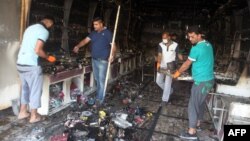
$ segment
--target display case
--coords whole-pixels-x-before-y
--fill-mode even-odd
[[[72,83],[75,83],[80,90],[82,91],[83,89],[83,84],[81,80],[83,79],[83,73],[82,69],[80,69],[76,68],[76,69],[64,71],[58,73],[54,75],[46,74],[44,76],[43,90],[42,94],[41,103],[42,107],[38,109],[38,112],[43,115],[49,115],[54,113],[60,110],[66,106],[71,103],[72,99],[70,97],[70,87]],[[51,90],[51,85],[56,84],[60,85],[57,83],[61,83],[62,90],[61,90],[64,96],[63,95],[62,103],[60,106],[51,109],[50,104],[50,94],[53,93],[49,90]]]

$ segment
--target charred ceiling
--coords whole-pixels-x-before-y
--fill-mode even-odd
[[[170,32],[178,34],[179,38],[185,41],[185,26],[193,24],[198,24],[204,26],[209,29],[210,34],[215,34],[218,36],[213,40],[220,42],[220,44],[224,44],[224,37],[231,38],[240,24],[236,21],[235,16],[238,20],[242,17],[249,17],[249,10],[247,0],[167,0],[32,0],[30,20],[30,24],[38,21],[41,15],[49,13],[56,17],[56,25],[51,34],[51,38],[50,39],[54,46],[60,47],[62,44],[62,38],[68,40],[69,47],[64,50],[68,50],[88,34],[91,30],[92,25],[91,20],[95,17],[99,16],[103,18],[107,27],[112,30],[114,30],[114,25],[116,18],[117,9],[118,5],[121,5],[121,10],[119,18],[118,31],[116,39],[121,50],[130,50],[136,48],[144,48],[146,49],[155,47],[160,39],[159,37],[163,30],[167,30]],[[249,18],[243,18],[242,26],[248,28]],[[72,5],[70,9],[67,8],[67,1],[72,1]],[[63,33],[68,33],[68,37],[62,37]],[[67,26],[62,23],[63,19],[68,24]],[[67,14],[69,14],[69,18],[67,19]]]
[[[198,22],[212,17],[216,14],[231,14],[234,10],[241,9],[241,8],[246,6],[248,1],[244,0],[175,0],[171,1],[163,0],[138,0],[137,3],[137,8],[140,13],[141,16],[147,21],[154,20],[163,21],[165,22],[171,20],[183,20],[189,22]]]

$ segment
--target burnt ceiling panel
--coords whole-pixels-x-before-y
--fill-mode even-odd
[[[162,19],[164,22],[164,19],[171,20],[193,20],[191,21],[198,20],[203,20],[221,12],[228,14],[231,14],[234,10],[241,9],[241,8],[246,6],[248,1],[244,0],[170,0],[138,0],[136,1],[137,5],[137,9],[142,17],[147,20],[156,19]]]

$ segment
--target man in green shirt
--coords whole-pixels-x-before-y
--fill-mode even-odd
[[[207,41],[203,39],[203,34],[200,27],[196,26],[191,26],[188,30],[188,36],[190,41],[193,45],[187,60],[183,63],[181,67],[177,70],[173,76],[173,78],[177,78],[183,72],[188,69],[191,65],[192,63],[192,75],[194,82],[191,91],[191,96],[189,100],[188,109],[189,127],[188,131],[181,134],[180,137],[186,139],[197,139],[197,134],[196,136],[197,128],[201,127],[200,126],[200,123],[203,118],[205,107],[205,100],[207,96],[209,91],[212,89],[214,82],[214,62],[213,49],[211,44]]]

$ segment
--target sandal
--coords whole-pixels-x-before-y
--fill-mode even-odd
[[[46,117],[44,116],[40,116],[33,121],[29,121],[30,123],[34,123],[41,122],[46,120]]]

